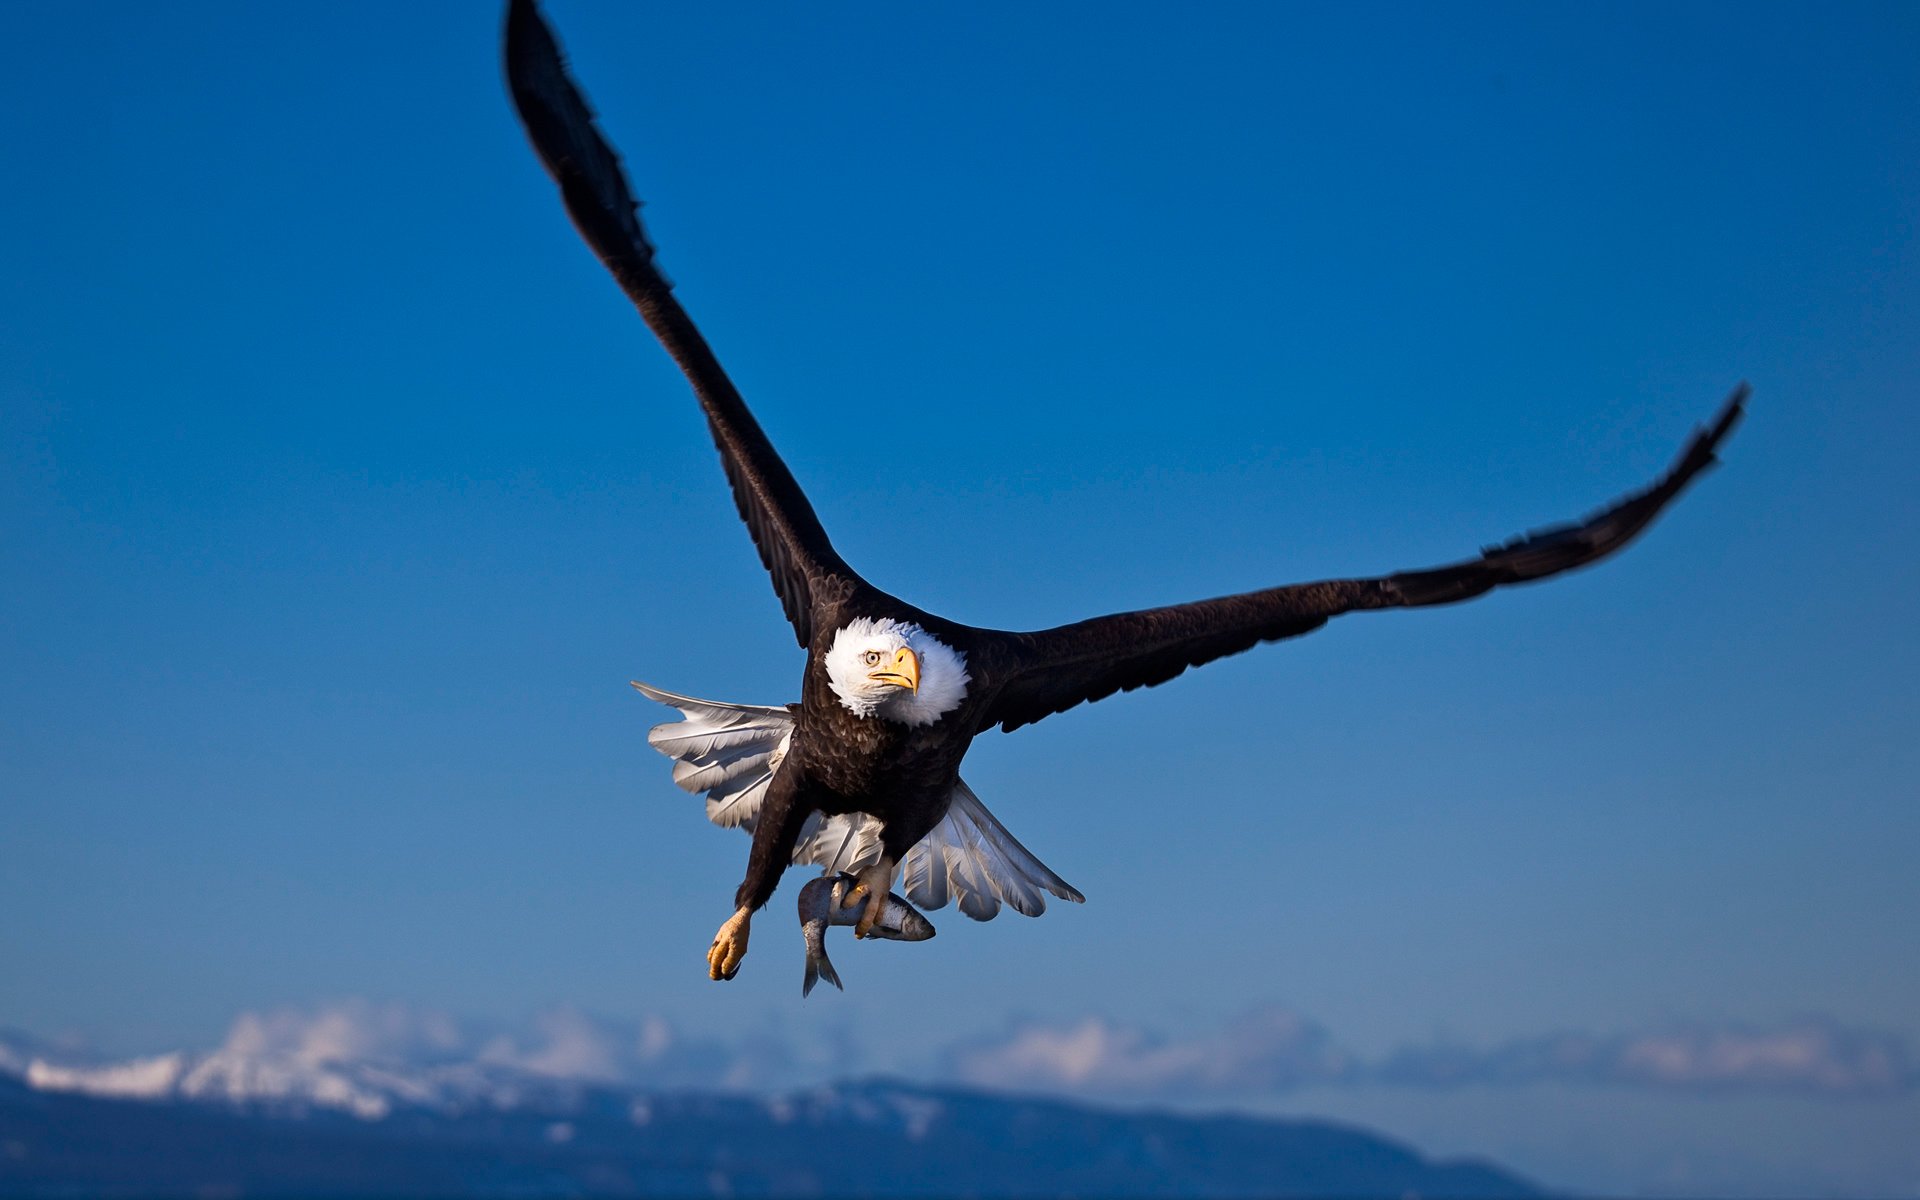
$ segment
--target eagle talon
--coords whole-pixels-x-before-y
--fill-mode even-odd
[[[854,929],[855,937],[864,939],[870,936],[873,928],[884,911],[886,896],[885,892],[876,891],[869,895],[865,908]]]
[[[894,865],[893,860],[884,857],[862,872],[856,885],[848,891],[843,907],[851,908],[858,899],[864,898],[865,908],[854,929],[854,936],[859,939],[867,938],[883,913],[891,887]]]
[[[707,955],[711,979],[716,981],[731,980],[737,975],[748,946],[751,913],[749,909],[741,908],[720,927]]]

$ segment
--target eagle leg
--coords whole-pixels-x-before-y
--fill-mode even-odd
[[[850,908],[864,896],[865,908],[854,929],[856,938],[866,938],[883,913],[888,896],[891,891],[896,863],[894,859],[883,854],[877,861],[861,871],[855,886],[846,893],[843,908]]]
[[[731,980],[736,976],[747,949],[750,929],[751,909],[742,906],[718,930],[707,956],[711,980]]]

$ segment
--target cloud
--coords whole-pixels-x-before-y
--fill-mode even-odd
[[[1018,1025],[1002,1038],[960,1046],[947,1054],[947,1069],[955,1078],[974,1085],[1011,1089],[1028,1088],[1142,1095],[1240,1094],[1284,1090],[1310,1084],[1338,1082],[1351,1078],[1356,1066],[1350,1056],[1334,1047],[1328,1033],[1319,1025],[1283,1008],[1265,1007],[1244,1015],[1217,1032],[1183,1039],[1161,1037],[1094,1016],[1069,1026]]]
[[[1904,1039],[1889,1033],[1845,1028],[1832,1020],[1807,1018],[1772,1028],[1694,1026],[1607,1036],[1571,1032],[1512,1041],[1482,1051],[1452,1047],[1407,1047],[1391,1055],[1372,1072],[1381,1082],[1432,1087],[1492,1084],[1563,1083],[1630,1086],[1681,1091],[1773,1090],[1842,1095],[1886,1095],[1908,1091],[1920,1083]]]
[[[458,1023],[443,1013],[414,1009],[400,1004],[375,1004],[364,1000],[352,999],[323,1005],[311,1010],[284,1008],[262,1013],[244,1012],[234,1019],[219,1052],[250,1059],[271,1058],[309,1067],[345,1062],[387,1061],[419,1063],[460,1057],[467,1041]]]
[[[979,1086],[1153,1098],[1242,1097],[1319,1086],[1457,1087],[1556,1084],[1621,1087],[1678,1092],[1787,1092],[1841,1096],[1887,1096],[1920,1090],[1920,1074],[1904,1040],[1894,1034],[1848,1028],[1830,1020],[1808,1018],[1768,1028],[1700,1025],[1615,1034],[1567,1032],[1512,1040],[1481,1049],[1454,1045],[1406,1045],[1370,1062],[1342,1049],[1321,1025],[1287,1010],[1268,1006],[1212,1030],[1174,1038],[1093,1016],[1067,1024],[1018,1023],[998,1037],[961,1044],[945,1054],[944,1069],[955,1080]]]
[[[1320,1022],[1282,1007],[1264,1006],[1210,1028],[1165,1033],[1096,1014],[1061,1022],[1015,1022],[994,1035],[927,1047],[915,1077],[999,1090],[1065,1093],[1100,1099],[1237,1101],[1312,1088],[1364,1087],[1436,1090],[1550,1085],[1700,1094],[1765,1093],[1872,1098],[1920,1093],[1920,1065],[1902,1037],[1813,1017],[1767,1026],[1704,1024],[1608,1033],[1566,1031],[1482,1045],[1411,1043],[1372,1059],[1347,1050]],[[864,1066],[850,1028],[837,1022],[765,1027],[719,1037],[692,1035],[660,1016],[610,1020],[569,1007],[553,1008],[512,1026],[462,1022],[437,1012],[352,1000],[311,1008],[242,1013],[221,1045],[207,1053],[178,1052],[125,1062],[99,1062],[16,1037],[0,1038],[0,1073],[22,1076],[31,1086],[125,1096],[172,1095],[309,1102],[380,1117],[396,1103],[466,1104],[525,1091],[600,1086],[640,1091],[774,1091],[845,1078]]]
[[[628,1076],[634,1059],[641,1056],[650,1043],[625,1037],[568,1007],[544,1013],[534,1019],[531,1030],[525,1035],[502,1034],[491,1038],[478,1054],[479,1061],[490,1065],[507,1066],[552,1078],[590,1082],[617,1082]]]
[[[708,1088],[745,1089],[787,1083],[795,1068],[796,1054],[781,1038],[751,1034],[732,1042],[689,1036],[659,1016],[625,1020],[594,1017],[568,1006],[538,1014],[523,1031],[495,1033],[478,1048],[476,1059],[488,1065],[509,1067],[557,1080],[654,1088]]]
[[[853,1059],[847,1047],[831,1041],[816,1045],[813,1039],[786,1037],[776,1030],[748,1031],[727,1039],[693,1036],[657,1014],[634,1019],[602,1017],[571,1006],[554,1007],[511,1025],[459,1021],[441,1012],[349,999],[312,1008],[241,1013],[210,1060],[245,1064],[272,1063],[313,1070],[347,1064],[419,1067],[471,1064],[517,1072],[557,1083],[641,1088],[747,1090],[791,1085],[844,1072]]]

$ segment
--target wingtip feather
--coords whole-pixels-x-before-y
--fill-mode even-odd
[[[1715,447],[1744,419],[1746,403],[1751,394],[1751,387],[1744,379],[1733,388],[1716,417],[1706,436],[1710,447]]]

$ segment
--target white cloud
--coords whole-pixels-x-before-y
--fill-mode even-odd
[[[1351,1057],[1334,1047],[1323,1027],[1283,1008],[1266,1007],[1247,1014],[1217,1032],[1185,1038],[1167,1038],[1092,1016],[1070,1026],[1019,1025],[1002,1038],[958,1047],[948,1055],[948,1070],[961,1081],[987,1087],[1026,1088],[1134,1095],[1246,1094],[1345,1080],[1355,1071]]]
[[[1855,1097],[1910,1095],[1920,1089],[1920,1072],[1903,1038],[1817,1018],[1768,1026],[1704,1025],[1612,1033],[1562,1032],[1481,1046],[1411,1044],[1366,1061],[1342,1048],[1319,1022],[1271,1005],[1212,1028],[1167,1033],[1092,1015],[1061,1023],[1016,1022],[999,1035],[927,1048],[927,1076],[990,1089],[1051,1091],[1114,1100],[1247,1099],[1308,1087],[1355,1086],[1431,1089],[1564,1085],[1700,1093],[1766,1092]],[[631,1089],[768,1091],[845,1078],[859,1066],[858,1048],[841,1026],[805,1025],[798,1034],[773,1026],[724,1038],[690,1036],[663,1018],[606,1020],[569,1007],[549,1010],[512,1029],[466,1026],[439,1013],[355,1001],[240,1015],[217,1049],[110,1063],[67,1057],[15,1038],[8,1068],[39,1088],[124,1096],[220,1098],[240,1102],[311,1104],[377,1118],[403,1105],[458,1106],[509,1101],[526,1093],[597,1086]]]
[[[235,1019],[219,1052],[250,1059],[273,1058],[309,1068],[339,1062],[391,1061],[417,1062],[457,1056],[462,1052],[464,1039],[456,1023],[446,1015],[397,1004],[374,1004],[364,1000],[353,999],[321,1005],[313,1010],[285,1008],[263,1013],[245,1012]]]
[[[1787,1092],[1855,1096],[1905,1094],[1920,1086],[1920,1077],[1904,1040],[1893,1034],[1851,1029],[1830,1020],[1808,1018],[1768,1028],[1704,1025],[1616,1034],[1564,1033],[1512,1040],[1483,1049],[1451,1045],[1408,1045],[1370,1063],[1341,1050],[1321,1025],[1283,1009],[1264,1007],[1213,1031],[1167,1037],[1095,1016],[1065,1024],[1019,1024],[997,1038],[962,1044],[946,1054],[946,1072],[958,1081],[989,1087],[1139,1097],[1249,1096],[1317,1085],[1365,1085],[1434,1088],[1563,1084],[1702,1092]]]
[[[477,1047],[476,1060],[486,1065],[509,1068],[563,1081],[636,1087],[745,1090],[786,1085],[820,1076],[788,1040],[772,1033],[747,1034],[727,1041],[689,1036],[658,1015],[635,1020],[599,1018],[565,1006],[539,1014],[524,1029],[493,1034]]]
[[[561,1008],[536,1016],[530,1036],[501,1035],[490,1040],[477,1056],[482,1063],[511,1067],[552,1078],[587,1082],[610,1083],[622,1080],[630,1071],[632,1055],[617,1034],[572,1008]],[[638,1042],[631,1049],[638,1052]]]
[[[1406,1047],[1385,1059],[1372,1074],[1386,1083],[1440,1087],[1480,1084],[1565,1083],[1626,1086],[1683,1091],[1792,1091],[1841,1095],[1893,1094],[1908,1091],[1919,1081],[1904,1040],[1890,1033],[1851,1029],[1827,1019],[1806,1018],[1768,1028],[1699,1025],[1617,1034],[1564,1033],[1510,1041],[1483,1050],[1454,1047]]]
[[[1768,1087],[1841,1093],[1885,1093],[1903,1090],[1916,1082],[1904,1042],[1890,1035],[1848,1030],[1825,1021],[1805,1021],[1775,1030],[1722,1029],[1646,1035],[1624,1040],[1618,1048],[1616,1074],[1622,1080],[1692,1088]]]

